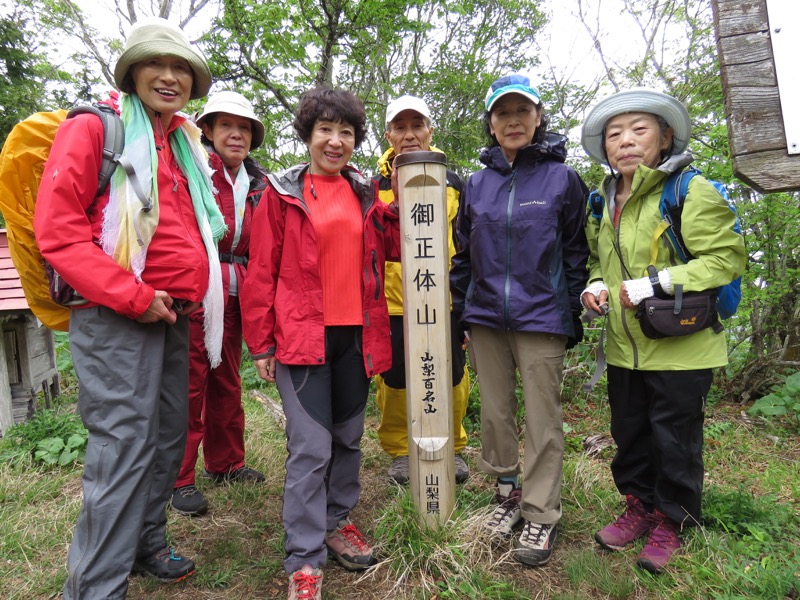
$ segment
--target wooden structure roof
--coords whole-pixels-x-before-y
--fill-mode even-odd
[[[5,229],[0,229],[0,312],[14,311],[16,312],[29,310],[29,308],[22,289],[18,273],[11,259],[8,244],[7,233]]]

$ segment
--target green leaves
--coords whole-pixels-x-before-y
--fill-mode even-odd
[[[52,437],[41,440],[37,443],[34,455],[35,460],[42,462],[46,465],[52,466],[56,465],[61,466],[66,466],[75,462],[82,462],[88,438],[88,433],[82,434],[74,433],[65,440],[60,437]]]
[[[63,466],[83,461],[88,439],[88,432],[75,412],[58,412],[54,410],[40,410],[29,420],[13,426],[7,431],[5,437],[0,438],[0,460],[12,463],[26,463],[31,460],[49,466]]]
[[[222,12],[202,41],[216,77],[253,99],[258,114],[264,117],[268,139],[256,156],[270,169],[282,168],[306,157],[290,126],[299,96],[307,89],[322,84],[349,89],[363,100],[367,108],[369,136],[361,150],[354,155],[354,162],[367,173],[375,171],[377,158],[385,148],[383,141],[385,106],[391,99],[406,92],[424,97],[433,111],[435,128],[434,144],[448,154],[450,166],[465,175],[477,168],[477,151],[485,142],[481,130],[482,99],[490,82],[501,73],[529,66],[531,41],[545,20],[536,0],[502,0],[445,2],[441,0],[381,0],[322,2],[315,0],[291,0],[282,3],[251,0],[224,0]]]
[[[787,378],[783,386],[777,390],[760,398],[752,405],[748,411],[752,415],[760,415],[766,417],[785,417],[796,426],[800,426],[800,372],[797,372]]]

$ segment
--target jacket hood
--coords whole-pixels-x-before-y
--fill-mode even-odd
[[[634,174],[633,187],[645,186],[645,190],[661,183],[664,179],[663,173],[668,176],[675,172],[682,170],[693,162],[693,156],[689,152],[680,154],[672,155],[666,160],[654,168],[651,168],[640,164]],[[609,200],[611,210],[613,215],[613,201],[615,197],[616,186],[621,176],[619,173],[614,172],[606,176],[601,187],[602,195]]]
[[[543,141],[531,144],[519,150],[514,161],[515,165],[525,162],[534,162],[547,159],[563,163],[566,159],[566,147],[567,137],[561,134],[547,131]],[[488,167],[503,172],[510,172],[512,167],[507,161],[500,146],[496,145],[484,149],[480,155],[480,161]]]
[[[302,163],[276,173],[271,173],[267,175],[269,181],[280,195],[296,198],[305,208],[305,201],[303,197],[303,177],[309,168],[309,163]],[[362,203],[362,213],[366,211],[376,198],[372,192],[372,185],[371,180],[365,178],[359,170],[347,165],[342,169],[341,174],[350,184]]]

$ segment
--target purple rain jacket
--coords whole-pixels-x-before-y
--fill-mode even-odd
[[[574,337],[573,317],[582,311],[579,298],[586,285],[588,248],[584,230],[584,221],[588,189],[577,173],[564,163],[566,137],[549,132],[543,142],[531,144],[519,151],[513,165],[508,164],[499,146],[488,147],[479,158],[487,167],[471,175],[465,186],[456,226],[458,250],[453,259],[450,280],[454,311],[466,328],[475,324],[503,330],[550,333]]]

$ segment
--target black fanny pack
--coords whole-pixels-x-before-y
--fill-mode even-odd
[[[689,335],[710,327],[717,333],[724,331],[716,310],[717,297],[717,289],[684,293],[681,285],[675,285],[675,296],[668,296],[657,283],[658,279],[655,267],[651,265],[648,270],[656,295],[640,302],[635,315],[645,336],[651,339]]]

